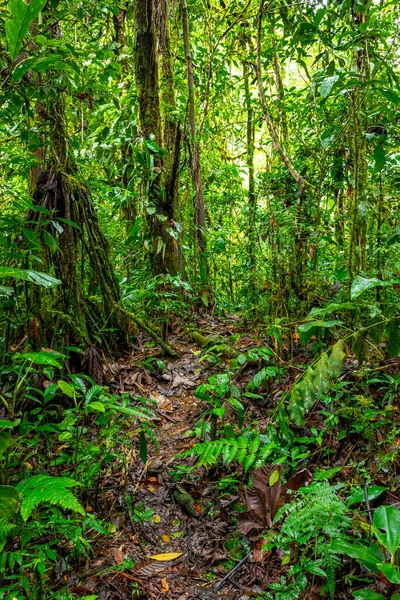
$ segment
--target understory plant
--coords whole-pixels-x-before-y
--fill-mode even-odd
[[[386,580],[391,584],[400,585],[400,570],[398,566],[398,551],[400,547],[400,510],[394,506],[380,506],[374,512],[370,532],[373,537],[373,542],[370,538],[366,540],[335,539],[332,543],[333,551],[344,554],[358,561],[361,565],[380,579]],[[384,600],[384,596],[367,589],[355,592],[355,598],[363,598],[373,600]],[[399,598],[400,594],[395,594],[390,597],[394,600]]]
[[[340,566],[340,559],[332,545],[334,540],[341,540],[345,541],[349,540],[348,532],[352,525],[352,521],[348,513],[348,507],[339,496],[338,492],[344,486],[340,484],[331,485],[326,481],[312,483],[309,487],[301,488],[293,501],[285,505],[277,512],[273,525],[265,537],[264,550],[278,549],[284,553],[282,560],[282,565],[290,565],[288,573],[279,586],[287,585],[288,595],[265,596],[268,598],[297,598],[314,576],[322,577],[326,582],[322,588],[332,600],[335,596],[336,584],[336,574]],[[277,590],[276,586],[272,585],[271,590]]]

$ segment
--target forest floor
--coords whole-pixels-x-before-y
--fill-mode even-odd
[[[126,392],[151,399],[156,418],[153,424],[160,448],[149,442],[147,462],[140,459],[137,430],[132,431],[129,417],[124,422],[125,431],[121,431],[116,442],[121,460],[110,465],[97,482],[95,490],[87,492],[86,509],[100,519],[113,524],[112,533],[107,536],[99,533],[92,541],[92,558],[74,571],[58,573],[60,578],[70,591],[81,596],[95,593],[100,600],[137,598],[183,600],[210,600],[221,598],[235,600],[259,597],[268,583],[277,582],[288,569],[278,551],[263,553],[259,544],[250,542],[238,531],[235,517],[246,502],[245,490],[250,476],[234,463],[216,468],[197,467],[195,458],[176,458],[179,454],[191,448],[196,442],[193,431],[208,405],[194,396],[194,390],[213,374],[226,371],[227,365],[223,360],[211,365],[202,359],[200,348],[193,344],[183,330],[176,326],[169,341],[180,353],[180,359],[165,360],[165,369],[154,372],[143,367],[143,361],[156,354],[156,350],[142,345],[138,354],[105,365],[106,383],[114,393]],[[363,461],[364,468],[376,474],[375,483],[385,485],[390,474],[377,471],[376,462],[365,442],[360,436],[348,434],[339,441],[332,433],[321,443],[316,442],[307,458],[296,464],[296,469],[306,467],[310,470],[338,467],[340,481],[350,481],[356,477],[357,465]],[[268,416],[283,392],[289,389],[306,358],[306,352],[299,346],[295,361],[287,363],[281,380],[260,391],[265,400],[249,400],[245,416],[246,422],[254,422],[257,429],[262,431],[268,423]],[[197,321],[199,331],[221,335],[228,341],[233,334],[241,333],[237,346],[241,351],[265,345],[267,340],[243,333],[241,323],[234,317],[222,320],[210,316]],[[315,410],[309,416],[306,430],[298,431],[295,435],[307,435],[312,427],[320,432],[324,423],[319,411]],[[238,373],[235,383],[243,390],[260,367],[255,364]],[[188,509],[184,502],[177,502],[174,490],[187,492],[193,500]],[[323,597],[317,580],[305,597],[316,600]],[[240,569],[224,582],[225,575],[251,552],[249,558]],[[344,600],[353,596],[339,585],[335,598]],[[345,378],[356,368],[356,361],[350,357],[347,362]],[[237,423],[237,414],[225,414],[225,421]],[[384,436],[384,423],[380,432],[377,427],[374,436]],[[400,500],[395,492],[391,499],[391,504]]]
[[[261,582],[277,580],[282,572],[281,558],[250,560],[218,590],[218,583],[250,550],[233,520],[237,503],[245,504],[244,486],[248,479],[241,468],[233,465],[220,469],[191,468],[196,459],[176,459],[178,455],[194,445],[194,438],[189,436],[207,406],[194,396],[194,389],[214,374],[226,370],[225,362],[212,366],[200,361],[200,349],[179,331],[169,340],[180,354],[180,358],[166,363],[165,371],[156,375],[136,365],[155,354],[154,350],[142,347],[143,353],[107,365],[106,376],[113,391],[134,393],[152,399],[158,419],[155,430],[160,448],[149,444],[149,456],[145,465],[140,461],[138,448],[121,448],[132,468],[113,465],[98,486],[93,509],[98,517],[115,524],[116,531],[110,537],[100,536],[92,546],[95,556],[82,573],[71,574],[70,591],[83,594],[97,593],[99,600],[137,598],[183,600],[243,599],[257,596],[262,592]],[[222,320],[217,318],[199,319],[198,326],[203,333],[224,336],[228,342],[231,334],[240,332],[238,319]],[[198,517],[190,516],[184,506],[177,504],[172,491],[177,488],[190,493]],[[126,493],[131,497],[133,510],[140,514],[149,510],[149,520],[135,521],[126,514]],[[242,333],[239,346],[242,350],[262,345],[262,341]],[[267,412],[254,406],[249,407],[261,428],[267,421]],[[243,374],[237,384],[244,387],[258,369],[254,367]],[[115,571],[128,557],[134,561],[134,568]],[[164,555],[166,560],[155,560],[148,557]],[[270,393],[280,395],[280,389],[275,389]],[[132,595],[132,587],[137,590],[137,596]]]

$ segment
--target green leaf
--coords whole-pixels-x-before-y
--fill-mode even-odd
[[[52,505],[57,505],[68,510],[72,510],[85,516],[85,511],[73,494],[68,488],[81,485],[80,483],[72,479],[65,477],[54,477],[47,475],[37,475],[19,483],[16,487],[18,491],[22,494],[21,511],[22,518],[26,521],[38,505],[42,503],[46,503]]]
[[[385,600],[384,596],[371,590],[367,588],[366,589],[360,590],[353,592],[352,593],[354,597],[355,600]]]
[[[375,510],[373,518],[373,529],[376,536],[379,541],[391,554],[393,556],[397,550],[400,544],[400,510],[393,506],[380,506]]]
[[[3,454],[10,444],[11,440],[11,435],[10,431],[1,431],[0,429],[0,456]]]
[[[381,172],[384,167],[386,163],[386,155],[384,149],[381,145],[379,145],[375,147],[374,152],[374,157],[375,163],[374,170],[377,172]]]
[[[143,462],[146,463],[148,454],[147,451],[147,443],[144,431],[142,429],[139,434],[139,446],[140,456]]]
[[[242,428],[244,419],[244,407],[242,403],[238,400],[235,398],[230,398],[226,401],[230,404],[237,410],[239,428]]]
[[[400,98],[397,94],[390,90],[386,90],[380,89],[381,94],[388,100],[394,104],[396,104],[396,105],[400,103]]]
[[[388,322],[385,328],[385,333],[387,337],[388,341],[387,345],[387,349],[389,356],[393,358],[398,356],[400,352],[400,319],[397,317],[392,317]]]
[[[389,581],[391,583],[399,585],[400,583],[400,572],[396,566],[392,564],[386,563],[379,563],[378,566],[384,575]]]
[[[97,412],[105,413],[105,407],[103,403],[99,401],[95,401],[87,405],[87,409],[90,410],[94,410]]]
[[[11,297],[14,291],[12,288],[5,286],[0,285],[0,297]]]
[[[351,285],[351,290],[350,295],[352,300],[357,298],[366,291],[373,288],[383,284],[381,280],[376,278],[366,278],[362,276],[358,275],[354,279]]]
[[[18,511],[20,499],[20,496],[16,488],[11,486],[0,486],[0,523],[8,523],[14,516]]]
[[[303,426],[305,421],[305,414],[312,408],[317,394],[325,395],[331,387],[334,379],[338,377],[342,371],[345,354],[344,342],[340,340],[332,347],[330,355],[323,353],[320,358],[313,367],[309,367],[303,377],[293,386],[290,397],[289,406],[289,411],[292,421],[299,426]]]
[[[5,23],[6,32],[8,47],[12,61],[14,61],[23,44],[23,40],[27,33],[31,24],[43,9],[46,3],[46,0],[33,0],[28,4],[23,0],[9,0],[9,7],[13,18]]]
[[[45,273],[28,270],[21,269],[8,267],[0,267],[0,279],[7,278],[9,277],[15,279],[19,280],[28,281],[47,288],[52,287],[61,283],[61,281]]]
[[[365,493],[363,488],[358,488],[353,492],[347,500],[346,503],[349,507],[355,504],[360,503],[365,501]],[[367,492],[368,500],[372,501],[379,497],[387,488],[382,486],[370,486]]]
[[[59,247],[55,239],[51,234],[44,230],[43,235],[43,239],[45,243],[49,249],[52,254],[53,254],[59,250]]]
[[[324,98],[328,97],[331,92],[334,85],[339,79],[339,75],[334,75],[324,79],[320,85],[320,93],[323,98]]]
[[[246,363],[246,355],[242,353],[241,352],[238,356],[237,360],[238,364],[242,366],[243,365]]]
[[[300,340],[303,345],[307,345],[310,338],[320,329],[329,329],[338,325],[343,324],[343,321],[336,320],[332,319],[333,320],[322,320],[312,321],[299,325],[298,329]]]
[[[43,352],[35,352],[19,353],[13,356],[13,360],[18,361],[16,360],[24,361],[28,360],[38,365],[49,365],[54,366],[61,369],[63,367],[57,359],[62,355],[57,352]]]
[[[331,548],[336,552],[344,554],[359,561],[364,566],[374,573],[379,574],[380,570],[378,566],[384,556],[378,545],[366,546],[359,544],[354,544],[342,539],[334,539],[331,543]]]
[[[269,478],[269,485],[271,488],[274,484],[278,482],[280,477],[280,473],[279,470],[275,469],[271,474]]]
[[[58,380],[57,383],[62,392],[67,396],[71,398],[75,398],[75,391],[73,387],[68,383],[62,380]]]

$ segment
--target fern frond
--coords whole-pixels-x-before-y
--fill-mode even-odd
[[[252,467],[258,467],[264,465],[276,446],[275,442],[270,441],[266,442],[266,436],[255,431],[248,431],[236,437],[222,438],[213,441],[209,440],[197,443],[191,448],[178,456],[178,458],[184,458],[193,456],[197,456],[199,466],[213,466],[218,464],[218,460],[222,457],[223,464],[228,464],[236,459],[239,464],[243,464],[246,472]]]
[[[80,483],[72,479],[64,477],[54,477],[47,475],[36,475],[27,480],[22,481],[17,485],[17,489],[22,495],[22,500],[20,510],[22,518],[26,521],[38,505],[42,503],[59,506],[64,509],[71,510],[80,514],[85,515],[85,511],[74,495],[68,488],[80,485]]]

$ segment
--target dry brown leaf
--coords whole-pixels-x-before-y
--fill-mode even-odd
[[[116,564],[121,564],[123,563],[125,559],[125,555],[123,551],[122,552],[122,547],[118,548],[112,548],[112,555],[114,560]]]

